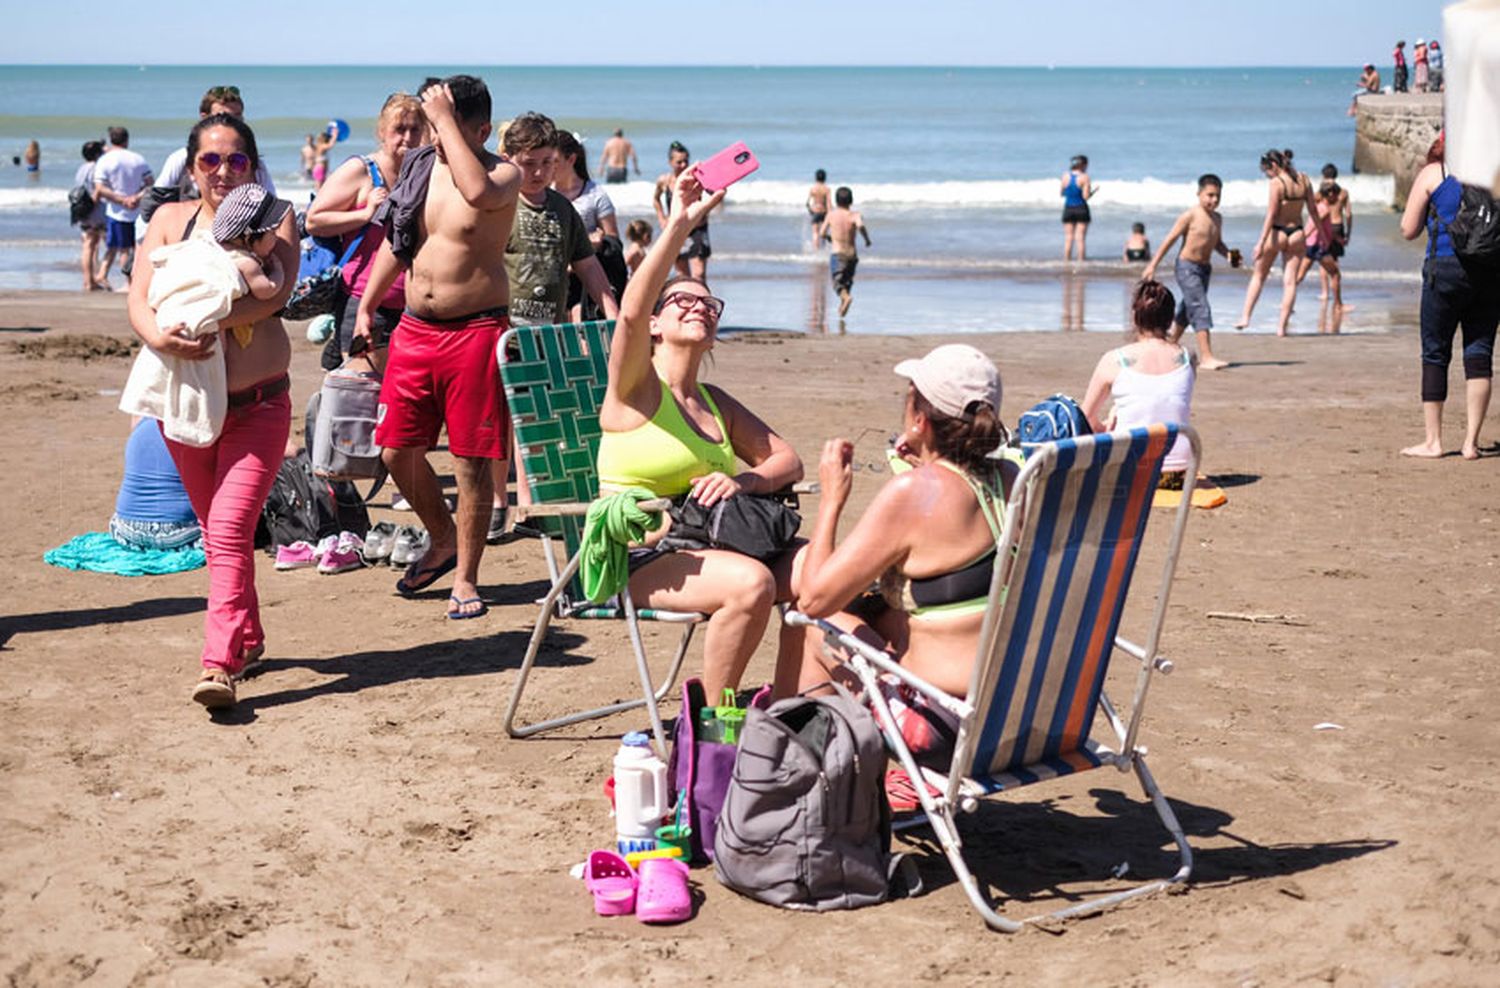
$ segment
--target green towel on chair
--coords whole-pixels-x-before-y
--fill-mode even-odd
[[[596,500],[588,510],[581,546],[580,572],[583,590],[591,602],[602,602],[619,593],[628,583],[628,545],[642,541],[647,532],[656,531],[662,524],[661,513],[647,513],[638,507],[638,502],[655,498],[655,494],[643,488],[634,487]]]

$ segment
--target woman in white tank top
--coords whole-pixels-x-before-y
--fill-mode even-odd
[[[1175,300],[1170,290],[1157,281],[1149,280],[1138,284],[1132,302],[1135,341],[1105,354],[1095,368],[1081,407],[1095,431],[1123,430],[1162,422],[1185,426],[1189,421],[1191,397],[1197,368],[1191,354],[1176,341],[1181,336],[1172,324]],[[1179,474],[1185,470],[1190,456],[1190,445],[1181,435],[1164,462],[1164,472]],[[1107,418],[1102,414],[1106,399],[1112,397],[1115,405]]]

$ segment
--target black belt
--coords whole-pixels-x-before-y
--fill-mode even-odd
[[[290,389],[290,377],[284,373],[278,377],[255,385],[250,388],[229,393],[227,403],[230,410],[255,404],[282,394]]]

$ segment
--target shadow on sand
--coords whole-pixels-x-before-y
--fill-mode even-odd
[[[1123,863],[1129,866],[1123,883],[1169,878],[1179,866],[1175,847],[1146,798],[1134,799],[1116,790],[1092,789],[1089,793],[1101,815],[1078,816],[1064,808],[1073,796],[1031,802],[985,799],[974,814],[959,816],[966,860],[978,880],[1011,918],[1057,909],[1123,887],[1113,876]],[[1168,799],[1195,851],[1190,886],[1220,886],[1295,874],[1396,846],[1396,841],[1369,838],[1308,843],[1259,844],[1227,830],[1234,817],[1220,809]],[[921,852],[917,862],[928,890],[956,881],[929,828],[918,826],[900,835]]]

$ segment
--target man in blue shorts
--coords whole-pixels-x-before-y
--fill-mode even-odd
[[[149,166],[142,156],[128,149],[129,134],[125,127],[115,126],[108,130],[110,147],[96,163],[94,169],[95,199],[104,203],[106,226],[106,252],[95,282],[107,287],[107,277],[116,257],[120,255],[122,273],[129,278],[135,245],[135,223],[144,191],[152,185],[152,174]]]

